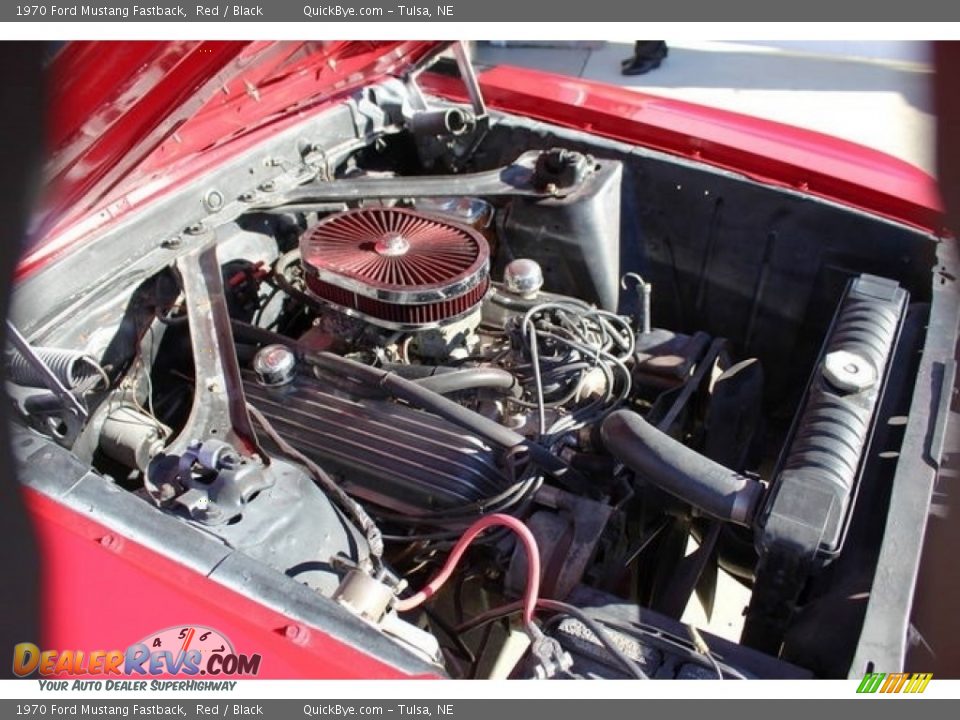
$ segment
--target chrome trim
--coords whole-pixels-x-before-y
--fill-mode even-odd
[[[385,256],[401,256],[406,254],[410,247],[409,241],[400,233],[390,233],[376,242],[374,249],[378,254]]]
[[[454,299],[475,288],[489,277],[489,259],[485,261],[467,277],[449,284],[437,287],[424,286],[419,288],[403,291],[378,288],[354,278],[346,277],[330,270],[321,269],[304,262],[301,257],[301,263],[305,275],[308,279],[312,277],[318,280],[372,299],[403,305],[426,304]]]
[[[385,329],[406,332],[425,331],[444,327],[467,318],[473,314],[479,312],[480,307],[489,293],[489,288],[487,293],[479,299],[476,305],[461,313],[442,320],[428,323],[416,324],[396,323],[368,315],[362,312],[316,296],[317,301],[335,311],[352,318],[361,320]],[[490,289],[494,288],[491,283]]]

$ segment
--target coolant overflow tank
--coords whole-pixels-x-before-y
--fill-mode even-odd
[[[605,309],[615,312],[619,296],[622,163],[615,161],[590,159],[591,171],[579,174],[574,180],[575,188],[563,196],[540,198],[521,197],[513,201],[504,229],[514,257],[535,257],[542,265],[545,287],[593,302]]]

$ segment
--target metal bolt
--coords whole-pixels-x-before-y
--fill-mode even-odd
[[[201,221],[196,223],[192,224],[185,228],[185,232],[189,235],[195,236],[200,234],[204,232],[204,225]]]
[[[828,353],[824,359],[823,374],[826,381],[836,389],[842,392],[855,393],[864,391],[874,386],[878,379],[878,372],[871,362],[859,354],[845,350],[837,350]]]
[[[215,212],[221,209],[224,203],[224,197],[217,189],[210,189],[205,195],[203,199],[203,205],[208,212]]]
[[[165,249],[174,249],[179,248],[182,244],[182,239],[178,236],[174,236],[161,241],[161,247]]]
[[[106,549],[115,551],[120,549],[122,543],[117,537],[111,534],[100,537],[99,544]]]
[[[298,645],[305,645],[309,638],[309,632],[301,626],[294,624],[292,624],[285,627],[284,632],[285,637]]]

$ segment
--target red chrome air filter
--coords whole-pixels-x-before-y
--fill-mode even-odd
[[[479,304],[489,286],[489,248],[484,237],[474,229],[410,210],[397,208],[364,208],[326,217],[301,237],[300,248],[306,284],[316,296],[352,314],[359,315],[377,325],[401,329],[421,329],[442,324],[465,315]]]

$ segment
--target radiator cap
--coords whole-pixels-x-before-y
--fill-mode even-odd
[[[861,392],[870,388],[877,382],[878,374],[872,363],[860,354],[844,350],[837,350],[828,353],[824,360],[823,374],[826,381],[832,386],[838,390],[851,393]]]

